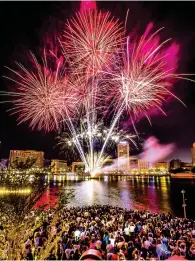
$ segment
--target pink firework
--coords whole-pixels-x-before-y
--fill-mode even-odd
[[[179,49],[178,45],[174,43],[166,48],[164,46],[169,40],[160,43],[160,37],[157,35],[158,31],[153,34],[149,34],[152,28],[151,23],[145,32],[138,41],[128,37],[124,50],[122,58],[119,63],[117,58],[117,62],[110,72],[104,74],[108,74],[108,80],[110,88],[111,99],[113,100],[115,110],[122,112],[126,110],[127,112],[136,117],[142,113],[144,113],[147,117],[147,112],[152,108],[157,108],[162,112],[162,104],[169,95],[175,96],[170,91],[173,81],[178,76],[174,74],[177,66],[177,57]],[[171,56],[172,63],[170,63],[170,58]]]
[[[60,123],[75,112],[75,108],[77,101],[68,85],[68,82],[66,78],[60,74],[60,70],[61,65],[60,60],[54,73],[48,68],[46,56],[42,65],[39,64],[35,56],[32,54],[33,59],[35,67],[35,72],[29,72],[23,65],[19,64],[18,65],[21,71],[21,73],[11,70],[19,77],[19,81],[11,79],[17,83],[17,91],[11,94],[11,95],[15,97],[13,101],[14,106],[13,113],[18,115],[19,124],[25,122],[29,122],[30,127],[33,129],[35,128],[39,130],[44,129],[46,132],[60,128]]]
[[[104,13],[95,9],[90,9],[78,12],[75,17],[71,19],[66,23],[65,28],[64,35],[64,39],[62,43],[65,52],[69,57],[73,64],[78,66],[80,70],[83,69],[90,75],[94,75],[100,71],[105,66],[110,64],[111,58],[121,44],[124,36],[124,28],[113,18],[109,12]]]

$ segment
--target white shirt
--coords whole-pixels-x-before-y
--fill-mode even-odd
[[[129,235],[129,231],[130,232],[128,227],[124,227],[126,228],[124,229],[125,235]]]
[[[114,246],[115,239],[113,238],[109,238],[110,241],[113,246]]]
[[[130,225],[129,228],[129,230],[131,233],[135,231],[135,225]]]

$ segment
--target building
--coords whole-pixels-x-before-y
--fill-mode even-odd
[[[23,162],[29,158],[32,159],[36,159],[35,163],[33,164],[32,168],[43,168],[43,166],[44,152],[32,150],[10,150],[9,163],[9,167],[11,167],[14,161],[17,159],[20,161],[24,161]]]
[[[149,167],[149,162],[143,159],[138,159],[138,170],[141,171],[148,171]]]
[[[192,166],[195,166],[195,141],[192,145],[191,151],[192,161]]]
[[[51,161],[51,172],[55,173],[66,172],[67,170],[67,161],[63,160],[53,159]]]
[[[118,158],[122,157],[129,158],[130,155],[129,150],[129,143],[125,141],[121,141],[119,144],[118,142],[117,149]]]
[[[134,156],[133,158],[132,155],[129,159],[130,169],[132,171],[137,171],[138,169],[138,158]]]
[[[181,166],[185,171],[191,171],[192,167],[192,163],[187,163],[183,162],[182,161]]]
[[[171,159],[169,166],[170,170],[172,170],[176,169],[181,168],[181,160],[177,159],[173,159],[172,161]]]
[[[169,163],[165,162],[156,162],[158,163],[154,163],[153,168],[157,170],[163,170],[168,171],[169,167]]]
[[[85,164],[82,162],[72,162],[72,172],[81,173],[83,173],[85,170]]]
[[[129,143],[125,141],[121,141],[117,146],[118,162],[118,171],[123,171],[128,170],[130,169],[129,158],[130,154],[129,152],[130,148],[129,147]]]
[[[43,167],[47,169],[49,168],[50,170],[51,164],[51,160],[47,159],[44,159],[43,162]]]

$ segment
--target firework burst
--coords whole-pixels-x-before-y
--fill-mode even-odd
[[[116,111],[122,112],[127,111],[130,115],[135,117],[135,118],[144,112],[146,116],[148,111],[152,108],[156,107],[157,108],[164,113],[161,106],[168,96],[176,96],[169,91],[172,85],[173,78],[177,77],[174,73],[175,67],[171,68],[168,68],[168,64],[167,57],[168,57],[170,48],[163,49],[164,45],[170,40],[160,43],[154,38],[157,32],[146,37],[145,33],[137,43],[137,41],[132,43],[128,37],[120,63],[116,63],[114,69],[109,72],[104,73],[110,76],[108,78],[109,83],[113,106]],[[175,48],[179,48],[176,45]]]
[[[20,73],[16,71],[10,69],[18,78],[18,80],[12,79],[11,80],[17,83],[17,88],[16,92],[11,93],[12,97],[14,98],[12,102],[14,106],[13,110],[13,114],[17,114],[19,123],[28,122],[31,128],[34,129],[49,131],[59,129],[61,121],[68,116],[69,117],[75,114],[75,105],[77,100],[72,91],[68,86],[68,82],[64,75],[60,70],[61,66],[61,62],[59,60],[55,73],[48,68],[46,56],[44,58],[42,66],[37,60],[36,58],[32,53],[32,57],[34,64],[35,68],[35,72],[31,72],[26,69],[22,64],[17,63],[17,64],[21,71]]]
[[[124,36],[124,28],[120,25],[118,21],[113,18],[109,12],[104,13],[95,9],[90,9],[78,12],[74,18],[70,19],[66,24],[64,34],[64,39],[62,43],[65,52],[70,58],[74,64],[79,65],[80,69],[84,69],[88,75],[93,75],[99,72],[99,70],[106,66],[110,64],[111,58],[113,54],[120,46],[123,40]]]

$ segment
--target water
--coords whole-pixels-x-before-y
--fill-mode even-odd
[[[56,177],[51,183],[50,188],[44,193],[43,197],[39,200],[38,205],[46,203],[53,205],[57,204],[58,192],[62,192],[67,199],[67,207],[98,204],[106,204],[117,205],[129,209],[148,209],[154,212],[170,212],[175,216],[183,216],[182,199],[181,189],[186,190],[185,196],[187,199],[187,216],[195,219],[195,206],[194,201],[195,183],[195,179],[181,179],[166,177],[147,178],[137,177],[128,178],[124,177],[119,177],[111,178],[105,177],[104,180],[84,180],[80,181],[72,180],[64,180],[64,177]]]

